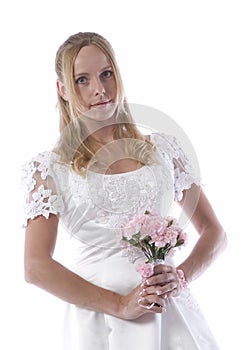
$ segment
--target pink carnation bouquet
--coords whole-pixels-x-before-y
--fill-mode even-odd
[[[123,234],[122,239],[125,243],[125,247],[131,246],[136,250],[142,251],[147,259],[144,263],[138,265],[137,270],[142,276],[144,278],[150,277],[153,273],[153,265],[159,262],[163,262],[166,256],[173,256],[176,247],[179,247],[186,244],[187,240],[186,234],[178,224],[177,220],[170,216],[165,217],[145,211],[145,213],[134,218],[126,224],[123,230]]]

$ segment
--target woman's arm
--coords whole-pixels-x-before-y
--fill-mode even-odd
[[[195,185],[193,185],[190,190],[185,191],[182,201],[180,203],[187,216],[190,217],[192,223],[200,236],[198,240],[187,259],[180,264],[177,269],[183,269],[187,282],[190,282],[195,279],[200,275],[211,265],[221,252],[225,249],[227,242],[226,234],[203,190]]]
[[[181,284],[176,271],[179,269],[183,270],[187,282],[191,282],[204,272],[214,261],[226,246],[227,241],[225,233],[209,202],[201,188],[195,185],[194,185],[188,190],[184,191],[184,195],[180,204],[196,229],[200,236],[197,242],[188,257],[176,268],[165,265],[157,265],[154,270],[155,274],[146,280],[144,291],[142,295],[146,297],[149,294],[157,293],[163,297],[176,296],[181,292]]]
[[[97,286],[85,280],[53,259],[53,254],[56,242],[58,226],[58,219],[56,215],[50,214],[49,220],[40,215],[35,220],[29,220],[26,230],[25,241],[25,252],[24,257],[25,277],[26,281],[35,285],[60,298],[65,301],[87,309],[105,313],[124,319],[134,319],[147,312],[162,312],[162,308],[156,307],[150,310],[144,309],[138,305],[138,300],[143,287],[141,286],[136,287],[129,295],[124,296]],[[158,296],[151,296],[150,303],[154,302],[164,306],[161,300]]]

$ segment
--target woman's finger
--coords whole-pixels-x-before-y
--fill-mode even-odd
[[[144,281],[144,284],[147,288],[147,286],[156,285],[163,285],[178,280],[177,274],[175,272],[171,271],[172,272],[165,272],[155,275],[152,276],[148,278]]]
[[[157,295],[149,295],[146,297],[140,297],[138,300],[138,305],[145,309],[152,311],[152,312],[161,313],[166,311],[166,304],[164,299],[157,297],[155,296]]]

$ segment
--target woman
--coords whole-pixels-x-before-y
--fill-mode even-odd
[[[137,129],[125,98],[121,78],[112,48],[105,38],[95,33],[78,33],[68,38],[59,49],[56,56],[58,103],[60,115],[60,138],[54,150],[37,155],[24,167],[25,175],[24,181],[27,187],[25,257],[25,281],[35,284],[65,301],[67,306],[64,336],[65,349],[85,349],[98,350],[135,349],[139,346],[145,350],[188,349],[217,349],[217,345],[201,313],[196,307],[185,284],[189,283],[203,273],[225,247],[226,239],[224,231],[200,186],[199,178],[194,175],[191,165],[174,137],[158,133],[146,137]],[[122,251],[120,229],[129,217],[141,214],[147,210],[164,215],[168,214],[174,199],[179,202],[185,212],[191,219],[200,236],[189,256],[177,267],[172,266],[172,262],[155,266],[153,275],[143,282],[135,267],[143,258],[140,254],[134,257],[134,265]],[[75,265],[70,269],[53,259],[53,253],[56,243],[59,222],[63,225],[76,245]]]

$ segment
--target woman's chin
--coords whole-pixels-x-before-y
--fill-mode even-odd
[[[94,121],[100,122],[108,120],[113,117],[114,113],[116,109],[117,105],[113,103],[111,103],[104,105],[100,105],[93,107],[84,113],[84,117]]]

